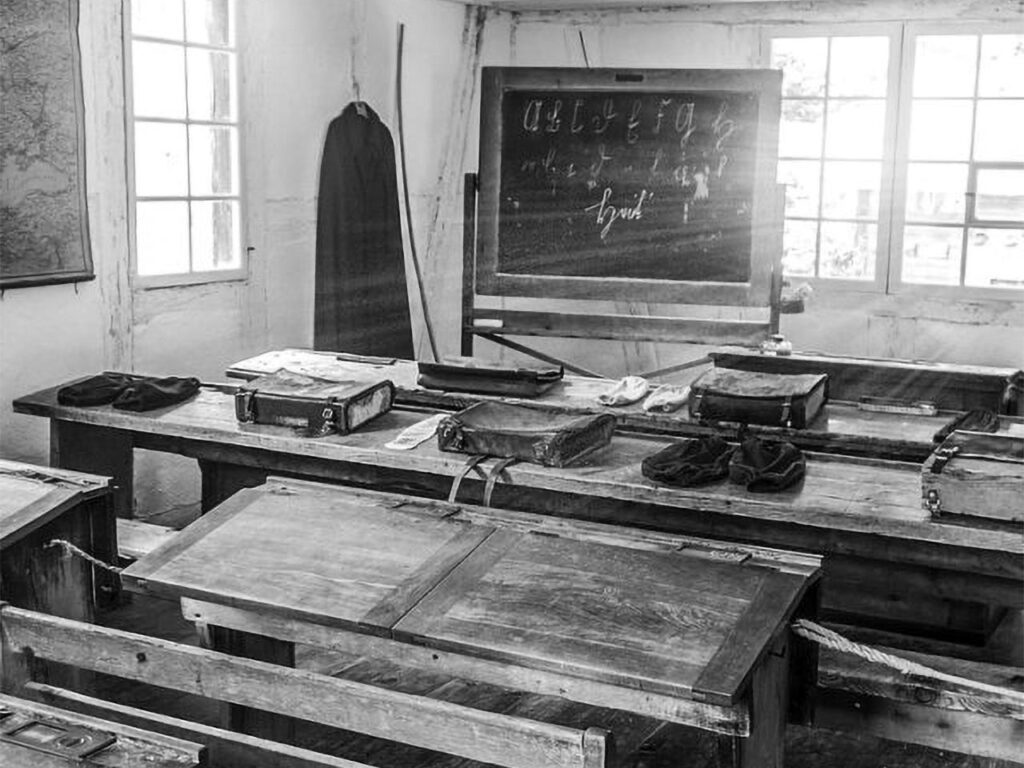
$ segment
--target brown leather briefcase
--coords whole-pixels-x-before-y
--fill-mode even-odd
[[[313,377],[282,369],[272,374],[260,377],[240,386],[235,395],[236,418],[241,422],[301,427],[312,435],[347,434],[372,419],[390,410],[394,401],[395,390],[392,382],[388,380],[356,381],[335,381]]]
[[[438,446],[444,451],[512,458],[548,466],[561,467],[578,460],[609,443],[615,427],[615,418],[608,414],[563,414],[533,407],[496,402],[481,402],[443,419],[438,428]]]
[[[775,374],[719,368],[712,368],[692,383],[689,404],[689,413],[692,418],[702,421],[718,421],[767,425],[799,429],[805,428],[818,414],[827,402],[828,392],[828,377],[824,374]]]

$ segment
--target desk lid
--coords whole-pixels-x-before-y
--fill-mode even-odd
[[[474,656],[721,704],[733,704],[743,695],[748,677],[774,635],[785,625],[817,573],[817,558],[642,532],[498,511],[306,482],[273,480],[258,488],[240,492],[122,574],[127,586],[172,598],[189,597],[269,615],[386,636]]]
[[[0,460],[0,549],[9,546],[58,516],[74,504],[110,492],[110,478],[65,470],[5,460]]]

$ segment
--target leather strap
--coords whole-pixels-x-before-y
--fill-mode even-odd
[[[499,460],[489,472],[485,485],[482,504],[486,507],[490,507],[492,494],[497,481],[506,468],[518,461],[516,457],[510,457]]]
[[[451,504],[455,502],[461,484],[466,475],[480,463],[488,458],[486,454],[471,455],[466,461],[454,479],[447,501]]]

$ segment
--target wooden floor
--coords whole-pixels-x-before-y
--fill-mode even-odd
[[[787,738],[787,768],[881,768],[1012,768],[1012,764],[877,739],[791,726]],[[404,748],[340,731],[305,724],[299,729],[298,742],[303,746],[386,768],[413,768],[431,760],[431,753]],[[182,619],[177,604],[133,594],[127,603],[100,616],[99,621],[111,627],[187,642],[194,642],[193,627]],[[715,740],[686,728],[659,732],[644,744],[634,768],[703,768],[714,764]],[[103,679],[98,681],[102,698],[212,724],[218,724],[218,711],[212,702],[128,682]],[[424,686],[439,696],[468,703],[467,698],[483,695],[503,710],[529,708],[529,703],[500,691],[487,691],[475,684],[452,684],[416,676],[398,679],[402,671],[396,670],[388,683],[411,689]],[[301,648],[297,658],[299,666],[379,683],[380,666]],[[468,763],[453,759],[439,764],[462,768]]]

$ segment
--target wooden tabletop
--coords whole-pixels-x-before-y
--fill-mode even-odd
[[[276,479],[260,487],[243,491],[180,533],[176,539],[133,564],[122,574],[126,586],[167,597],[199,599],[272,617],[284,617],[397,639],[443,650],[687,698],[734,704],[759,657],[817,576],[817,567],[796,557],[773,564],[761,557],[706,557],[696,548],[633,546],[524,528],[521,517],[468,520],[455,518],[463,509],[435,501],[419,507],[402,496]]]
[[[0,550],[10,545],[57,517],[74,504],[109,492],[110,479],[93,475],[5,460],[0,460]]]
[[[754,493],[725,480],[697,488],[675,488],[654,483],[641,475],[640,461],[672,441],[660,436],[615,434],[610,444],[572,467],[552,468],[522,463],[507,468],[495,490],[496,503],[517,507],[543,495],[581,499],[595,515],[667,530],[714,535],[824,554],[839,554],[1024,580],[1024,535],[1016,531],[950,525],[934,521],[922,505],[920,465],[900,462],[884,462],[808,453],[806,478],[797,486],[778,493]],[[107,406],[88,408],[58,405],[55,387],[15,400],[15,411],[114,430],[132,436],[135,446],[173,451],[214,461],[243,462],[245,452],[262,466],[281,471],[279,457],[293,459],[289,472],[325,478],[349,465],[402,477],[452,478],[462,471],[467,456],[440,451],[432,439],[407,452],[383,447],[403,430],[429,416],[429,412],[395,409],[348,435],[309,438],[287,427],[238,423],[230,394],[217,387],[204,387],[196,398],[174,407],[143,413],[120,411]]]
[[[522,399],[426,389],[417,384],[418,369],[415,361],[399,360],[389,363],[360,362],[352,359],[338,359],[334,353],[297,349],[285,349],[267,352],[230,365],[226,371],[228,377],[249,379],[284,368],[329,379],[388,378],[396,385],[398,402],[449,409],[460,409],[480,400],[493,399],[526,403],[555,410],[612,413],[623,427],[669,434],[701,434],[713,431],[712,427],[692,421],[685,407],[671,414],[647,413],[639,404],[610,408],[598,405],[595,398],[612,387],[608,380],[566,375],[562,381],[536,398]],[[933,448],[933,435],[956,414],[944,411],[935,416],[862,411],[854,403],[832,400],[806,430],[796,430],[779,427],[753,426],[754,431],[791,440],[808,449],[900,460],[923,461]],[[689,383],[708,367],[704,366],[677,373],[672,376],[673,383]],[[1011,416],[1002,416],[1002,429],[1024,429],[1024,420]]]

